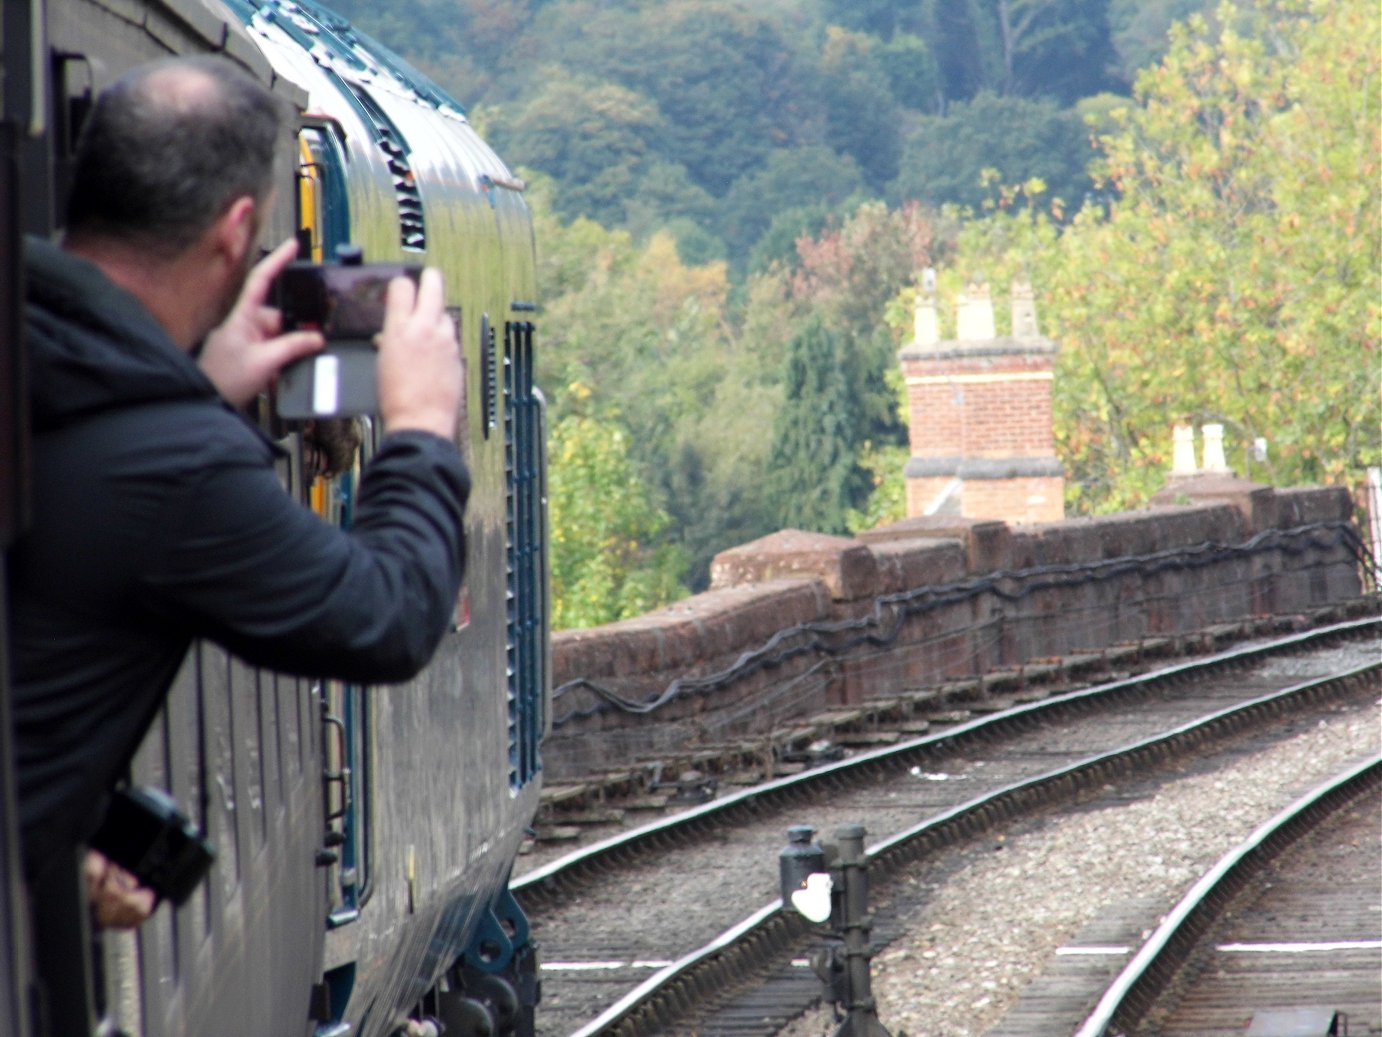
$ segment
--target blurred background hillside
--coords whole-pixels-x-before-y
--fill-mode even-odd
[[[830,211],[847,211],[862,198],[978,206],[986,198],[978,175],[990,167],[1008,184],[1041,177],[1050,195],[1076,206],[1088,193],[1089,132],[1084,119],[1129,94],[1137,71],[1163,56],[1172,22],[1213,8],[1217,0],[679,0],[625,3],[575,0],[342,0],[334,6],[422,67],[458,98],[509,161],[552,178],[554,212],[565,220],[580,216],[643,237],[669,227],[688,263],[726,257],[738,278],[786,255],[801,228],[817,229]]]
[[[1034,282],[1042,331],[1059,341],[1055,429],[1072,515],[1139,505],[1158,487],[1168,464],[1172,423],[1224,423],[1234,468],[1265,483],[1348,482],[1379,460],[1378,363],[1382,257],[1377,0],[740,0],[333,0],[333,6],[438,80],[525,179],[538,222],[540,383],[550,403],[554,591],[558,626],[592,625],[639,613],[704,585],[715,552],[786,526],[841,533],[900,517],[907,446],[896,352],[908,340],[919,270],[936,267],[943,301],[971,277],[990,281],[1000,315],[1014,275]]]

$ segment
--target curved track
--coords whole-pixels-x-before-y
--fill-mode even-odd
[[[1264,824],[1205,875],[1176,906],[1113,983],[1075,1037],[1103,1037],[1111,1033],[1155,1034],[1159,1037],[1214,1037],[1244,1033],[1344,1033],[1336,1013],[1348,1019],[1350,1033],[1375,1033],[1382,1024],[1382,925],[1377,912],[1382,866],[1377,854],[1379,812],[1382,808],[1382,760],[1372,759],[1330,780]]]
[[[1028,705],[931,736],[739,794],[575,854],[526,876],[513,886],[533,918],[544,949],[544,1002],[539,1017],[543,1037],[579,1032],[653,1032],[700,997],[686,991],[719,982],[685,979],[711,961],[723,973],[740,976],[771,942],[788,941],[804,928],[794,917],[776,913],[776,858],[788,826],[806,819],[826,830],[839,822],[864,820],[872,836],[899,835],[896,849],[877,852],[905,857],[984,828],[1003,817],[1073,794],[1083,782],[1103,783],[1110,774],[1145,766],[1261,716],[1376,684],[1376,669],[1343,682],[1301,680],[1308,676],[1334,677],[1369,654],[1355,646],[1320,647],[1344,638],[1377,638],[1377,620],[1365,620],[1169,668],[1153,674]],[[756,955],[706,948],[757,915]],[[1262,700],[1246,713],[1237,707],[1288,685],[1301,686],[1270,704]],[[681,1008],[634,1008],[658,999],[653,987],[678,991],[667,1000]],[[615,1022],[619,1014],[642,1016],[651,1029]],[[590,1021],[622,997],[625,1008]]]

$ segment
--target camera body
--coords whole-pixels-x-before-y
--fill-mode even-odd
[[[161,790],[147,787],[127,787],[114,792],[101,826],[89,841],[89,845],[135,876],[142,885],[178,905],[185,902],[205,876],[215,859],[214,848],[178,807],[175,801]]]
[[[378,408],[375,337],[382,329],[388,283],[398,275],[420,280],[422,265],[397,262],[362,263],[358,247],[339,248],[340,263],[293,262],[283,269],[274,284],[270,302],[282,312],[282,331],[319,330],[327,340],[324,350],[289,365],[280,375],[276,398],[277,414],[286,419],[341,417],[374,413]]]

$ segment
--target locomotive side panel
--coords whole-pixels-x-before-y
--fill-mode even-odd
[[[181,909],[163,908],[141,929],[137,940],[114,944],[107,963],[120,995],[119,1018],[133,1031],[147,1036],[309,1032],[307,996],[320,974],[325,903],[323,873],[314,860],[322,841],[317,698],[308,683],[252,670],[212,645],[199,645],[188,659],[167,705],[140,750],[134,769],[135,781],[168,789],[217,847],[218,859],[211,875]]]

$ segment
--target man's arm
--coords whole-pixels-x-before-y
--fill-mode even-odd
[[[193,465],[195,485],[179,496],[183,506],[157,566],[146,578],[150,607],[220,642],[250,662],[286,671],[361,681],[397,681],[411,676],[427,662],[451,619],[464,565],[463,517],[470,481],[453,442],[464,387],[457,334],[446,310],[441,272],[429,267],[416,287],[405,277],[390,282],[379,343],[378,386],[386,439],[363,477],[350,534],[333,529],[283,494],[272,468],[259,457],[228,463],[231,452],[206,443],[206,461]],[[287,243],[257,267],[218,342],[236,372],[263,371],[247,358],[265,356],[266,342],[255,343],[254,326],[236,320],[263,310],[270,280],[292,255]]]
[[[453,444],[427,432],[407,431],[388,436],[362,478],[353,527],[348,533],[330,526],[285,495],[271,466],[251,459],[229,464],[211,459],[226,452],[218,442],[207,443],[206,462],[181,491],[179,513],[171,515],[154,563],[143,579],[143,604],[169,622],[220,643],[249,662],[283,671],[363,682],[391,682],[409,678],[428,661],[451,621],[464,566],[463,518],[470,480]]]

